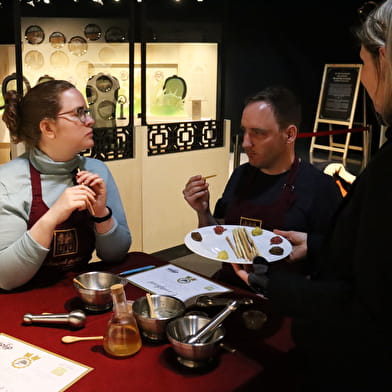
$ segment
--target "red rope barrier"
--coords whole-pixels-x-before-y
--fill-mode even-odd
[[[351,133],[356,132],[367,131],[369,127],[361,127],[359,128],[353,128],[340,130],[322,131],[311,132],[301,133],[301,132],[297,134],[297,138],[311,137],[322,136],[344,134],[351,132]]]

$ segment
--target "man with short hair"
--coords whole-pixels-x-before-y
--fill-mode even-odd
[[[215,206],[214,215],[210,212],[208,184],[200,174],[189,179],[183,191],[184,198],[198,214],[199,227],[220,224],[259,226],[271,231],[275,229],[292,230],[310,233],[307,241],[314,243],[324,236],[335,212],[342,199],[339,189],[332,177],[325,174],[308,162],[302,160],[295,154],[295,143],[301,120],[301,106],[296,96],[287,87],[273,86],[265,89],[246,100],[241,119],[243,138],[242,146],[250,160],[234,170],[226,186],[223,194]],[[222,269],[216,277],[229,283],[243,284],[228,265],[227,274],[222,275]],[[318,248],[316,244],[311,248]],[[302,262],[304,268],[306,263]]]

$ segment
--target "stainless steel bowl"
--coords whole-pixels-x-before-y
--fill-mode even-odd
[[[112,308],[112,300],[110,287],[115,284],[121,283],[125,286],[128,282],[126,278],[122,278],[115,274],[107,272],[94,271],[92,272],[82,273],[75,278],[87,288],[86,290],[77,283],[74,280],[73,284],[86,309],[92,311],[104,311]]]
[[[190,367],[198,367],[207,364],[216,357],[217,352],[219,348],[219,342],[225,337],[225,329],[221,326],[217,327],[210,338],[205,343],[194,343],[190,344],[182,342],[188,337],[195,334],[198,331],[211,320],[210,318],[198,315],[186,315],[170,322],[168,325],[166,330],[168,339],[175,351],[179,356],[178,360],[184,365]]]
[[[157,316],[156,318],[151,318],[148,302],[145,296],[137,298],[132,306],[133,312],[139,327],[143,335],[147,338],[154,341],[161,341],[166,339],[166,327],[168,323],[176,318],[181,316],[184,314],[186,307],[183,301],[171,296],[159,295],[151,295],[152,302]]]

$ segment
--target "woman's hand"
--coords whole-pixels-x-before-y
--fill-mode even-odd
[[[81,211],[87,208],[89,204],[93,205],[96,199],[96,195],[94,191],[88,187],[84,185],[76,185],[65,190],[56,201],[49,210],[48,213],[52,216],[55,221],[55,226],[63,222],[69,218],[73,211],[77,210]]]
[[[76,176],[77,183],[86,188],[92,190],[94,194],[94,200],[92,201],[90,200],[94,210],[96,216],[101,217],[105,216],[108,212],[106,208],[107,198],[107,192],[106,185],[102,178],[96,174],[86,171],[80,171]]]
[[[67,220],[74,210],[85,210],[89,203],[93,205],[96,200],[96,195],[94,191],[85,185],[77,185],[66,189],[47,212],[41,216],[33,226],[29,230],[32,237],[44,247],[49,248],[55,227]]]
[[[302,259],[306,257],[307,253],[307,238],[308,234],[303,232],[292,231],[274,230],[274,233],[282,236],[286,238],[292,245],[292,251],[289,257],[289,261],[294,262]]]

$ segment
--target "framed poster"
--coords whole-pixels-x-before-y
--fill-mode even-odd
[[[318,119],[320,122],[345,124],[351,124],[353,120],[360,83],[360,78],[361,64],[325,64],[324,71],[320,94],[318,112]]]

